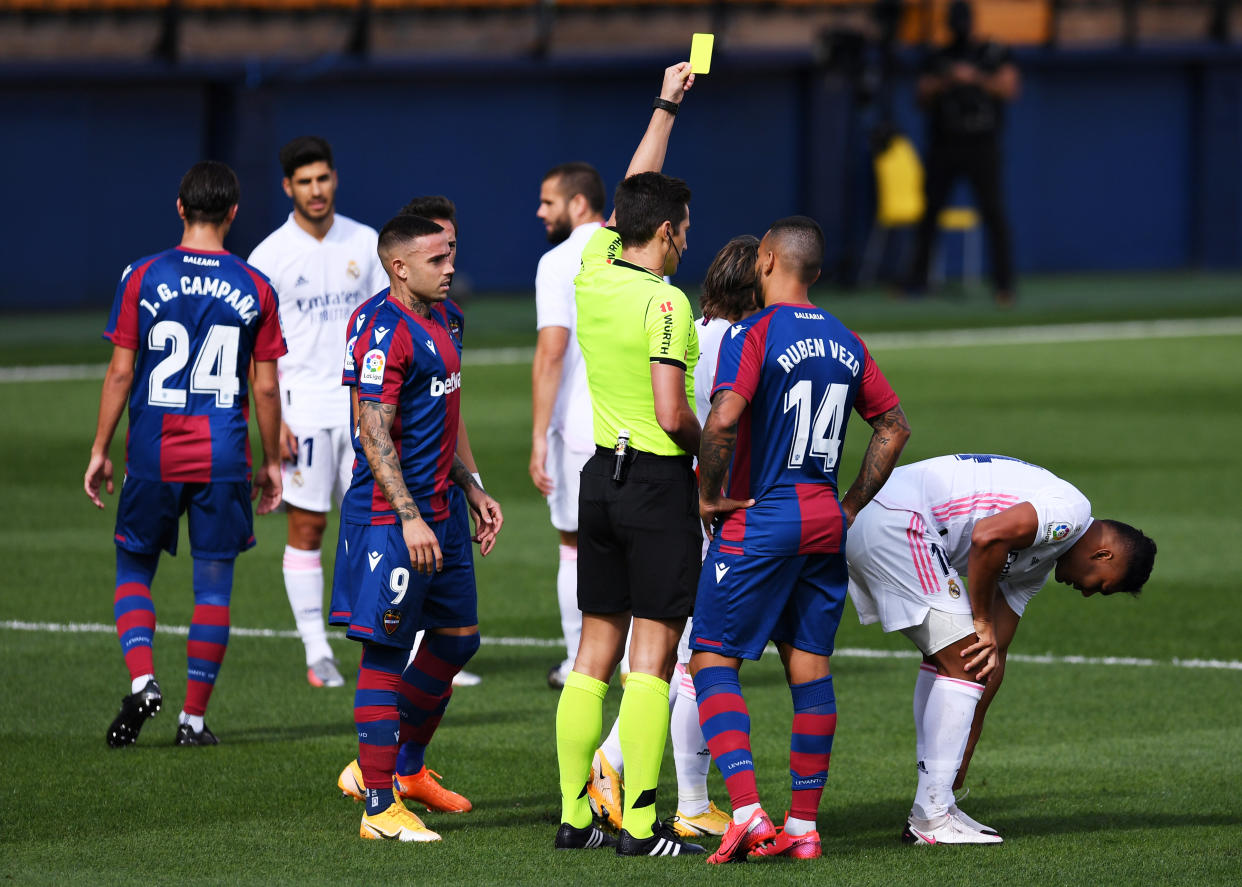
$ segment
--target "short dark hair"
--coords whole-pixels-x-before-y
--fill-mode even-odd
[[[800,282],[809,285],[818,277],[822,266],[825,244],[823,232],[817,222],[807,216],[791,216],[779,220],[771,226],[768,233],[773,239],[773,250],[785,261],[797,269]]]
[[[300,136],[287,143],[280,151],[279,158],[285,178],[291,178],[298,168],[321,161],[326,163],[330,169],[334,169],[332,150],[328,142],[319,136]]]
[[[1109,527],[1119,541],[1119,546],[1123,551],[1127,559],[1127,567],[1121,583],[1121,590],[1137,596],[1150,577],[1152,571],[1157,550],[1156,543],[1139,529],[1120,521],[1104,519],[1099,522]]]
[[[583,195],[594,212],[602,214],[605,206],[606,195],[603,179],[597,170],[590,164],[583,162],[570,162],[556,165],[546,173],[543,182],[555,178],[559,179],[559,187],[567,201],[579,194]]]
[[[700,298],[700,309],[703,316],[709,319],[717,317],[732,318],[752,311],[757,307],[755,290],[756,278],[756,262],[759,240],[752,235],[741,235],[730,240],[718,253],[711,264],[703,283]]]
[[[226,220],[230,210],[239,203],[240,195],[240,184],[235,172],[225,163],[210,160],[197,163],[186,172],[180,183],[178,195],[187,223],[221,224]]]
[[[429,219],[446,219],[457,227],[456,209],[454,203],[447,197],[440,195],[425,195],[413,199],[400,209],[400,214],[420,216]]]
[[[432,235],[445,231],[440,225],[426,218],[410,214],[399,214],[387,222],[381,230],[378,238],[377,251],[383,261],[386,254],[399,244],[407,243],[420,237]]]
[[[655,172],[644,172],[627,177],[616,188],[614,199],[617,231],[625,247],[641,247],[653,239],[657,230],[666,220],[676,228],[687,218],[687,206],[691,198],[691,191],[683,180]]]

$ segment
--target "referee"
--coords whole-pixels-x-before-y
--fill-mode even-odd
[[[700,426],[691,405],[698,344],[689,300],[663,277],[675,272],[687,245],[690,191],[685,182],[659,173],[680,100],[693,81],[688,63],[669,67],[648,130],[616,192],[614,218],[587,241],[575,285],[578,341],[585,361],[593,415],[594,454],[582,469],[579,503],[578,601],[584,617],[579,651],[560,698],[556,726],[563,818],[555,840],[556,849],[593,849],[614,844],[620,856],[668,856],[705,852],[701,846],[683,841],[669,826],[656,822],[655,795],[669,725],[669,685],[678,641],[692,609],[700,568],[701,542],[691,453],[699,450]],[[620,738],[626,771],[622,827],[618,843],[594,826],[585,788],[603,725],[603,698],[621,657],[633,617],[629,672],[620,708]]]

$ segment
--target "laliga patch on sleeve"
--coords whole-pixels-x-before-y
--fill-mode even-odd
[[[353,352],[357,337],[350,338],[347,344],[343,365],[344,371],[351,372],[355,372],[355,362]]]
[[[1071,524],[1063,522],[1051,522],[1046,525],[1045,541],[1051,543],[1062,541],[1070,536],[1073,529]]]
[[[385,353],[379,349],[372,349],[366,353],[363,359],[361,372],[359,376],[359,385],[382,385],[385,365]]]
[[[692,73],[696,75],[704,75],[710,72],[712,54],[714,43],[714,33],[694,33],[692,37],[692,44],[689,58]]]

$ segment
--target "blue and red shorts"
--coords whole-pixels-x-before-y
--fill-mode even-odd
[[[176,555],[180,514],[187,514],[191,554],[194,558],[224,560],[231,559],[255,545],[251,504],[251,484],[245,481],[231,482],[189,483],[155,481],[126,477],[119,500],[114,540],[118,547],[137,554],[157,554],[161,549]]]
[[[831,655],[847,592],[848,576],[844,553],[771,556],[726,553],[719,550],[719,535],[712,541],[700,575],[689,646],[693,649],[757,661],[769,640],[789,644],[794,648],[819,655]]]
[[[329,623],[346,626],[350,639],[407,649],[412,648],[417,630],[464,627],[478,624],[477,597],[468,517],[463,509],[454,507],[445,520],[428,523],[438,540],[443,558],[443,570],[430,576],[413,570],[399,523],[388,525],[359,525],[342,521],[336,555]],[[450,498],[451,506],[458,505],[458,499]]]

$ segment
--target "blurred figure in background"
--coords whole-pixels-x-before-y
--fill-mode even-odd
[[[907,285],[915,294],[926,290],[933,242],[938,230],[938,217],[957,178],[964,176],[970,182],[979,213],[988,230],[995,300],[1002,305],[1012,304],[1014,296],[1010,234],[1002,197],[1001,135],[1005,105],[1015,99],[1019,90],[1019,74],[1008,49],[991,42],[972,40],[973,10],[968,0],[955,0],[948,9],[947,24],[952,37],[949,44],[928,56],[917,85],[917,97],[928,118],[929,127],[925,185],[926,208],[918,229],[916,253]]]

